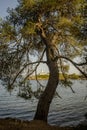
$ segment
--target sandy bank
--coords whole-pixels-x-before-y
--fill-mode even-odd
[[[80,125],[77,127],[65,127],[51,126],[42,121],[38,121],[36,120],[28,122],[30,121],[22,121],[17,119],[13,119],[7,118],[5,119],[0,119],[0,130],[87,130],[87,126],[84,126]]]

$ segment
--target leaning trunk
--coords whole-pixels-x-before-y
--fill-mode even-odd
[[[49,109],[51,103],[57,87],[59,79],[59,74],[58,69],[57,60],[53,60],[54,57],[55,59],[54,55],[51,55],[51,54],[50,48],[51,48],[52,51],[56,51],[52,48],[47,47],[47,53],[46,51],[47,57],[47,63],[49,70],[49,79],[46,87],[43,93],[40,98],[39,102],[38,103],[37,109],[34,119],[37,120],[42,120],[46,122],[47,122],[47,120]]]

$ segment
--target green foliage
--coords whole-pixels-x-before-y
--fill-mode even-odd
[[[35,0],[22,0],[23,7],[27,9],[28,8],[30,7],[31,9],[35,4]]]
[[[45,75],[47,74],[43,75],[37,75],[37,78],[40,79],[48,79],[49,75]]]
[[[80,76],[74,73],[74,74],[69,75],[69,78],[74,79],[79,79],[80,77]]]
[[[8,9],[8,15],[5,20],[0,20],[0,55],[2,55],[0,68],[4,67],[4,75],[5,73],[9,75],[9,73],[10,72],[5,69],[11,70],[10,73],[11,73],[10,78],[13,72],[15,76],[17,73],[16,69],[21,69],[22,66],[25,66],[25,64],[29,64],[32,60],[32,55],[34,55],[38,63],[39,60],[43,61],[42,54],[42,49],[43,51],[46,47],[40,34],[43,33],[49,43],[54,43],[55,47],[55,56],[58,57],[59,55],[68,57],[68,58],[72,59],[78,56],[81,57],[82,53],[83,46],[87,45],[87,40],[83,40],[83,36],[85,35],[84,31],[82,29],[84,25],[84,20],[82,15],[82,11],[84,6],[84,0],[18,0],[19,4],[15,9]],[[62,67],[65,74],[66,70],[68,71],[68,67]],[[32,74],[34,70],[31,73],[31,68],[29,65],[29,69],[28,74]],[[42,76],[40,74],[39,78],[46,78],[48,77]],[[36,66],[35,68],[37,69],[37,64],[35,64]],[[64,62],[63,59],[62,62]],[[60,64],[59,61],[58,64]]]
[[[4,21],[6,22],[2,22],[1,25],[0,32],[1,30],[0,37],[2,38],[4,42],[5,43],[9,42],[9,41],[14,39],[15,35],[15,31],[13,25],[12,27],[8,21]]]
[[[39,85],[37,89],[36,87],[36,90],[33,90],[32,88],[32,84],[28,81],[30,80],[26,80],[23,84],[23,82],[18,85],[20,86],[19,89],[18,96],[19,96],[25,99],[30,99],[35,97],[35,98],[39,99],[41,94],[43,91]]]
[[[20,88],[18,89],[20,89],[18,95],[19,96],[26,99],[30,99],[31,98],[33,94],[31,86],[31,84],[30,83],[26,84],[26,83],[23,84],[24,83],[20,84]]]
[[[36,34],[35,29],[35,23],[28,21],[30,22],[27,22],[25,26],[23,27],[25,28],[22,28],[21,32],[24,38],[25,36],[25,38],[32,34]]]

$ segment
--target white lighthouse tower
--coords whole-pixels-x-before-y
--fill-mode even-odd
[[[45,75],[46,74],[43,70],[42,68],[40,74],[41,75]]]

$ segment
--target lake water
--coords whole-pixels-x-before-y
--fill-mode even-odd
[[[84,99],[87,94],[87,81],[85,80],[83,81],[73,81],[72,89],[73,88],[75,92],[76,93],[72,93],[70,88],[66,88],[58,86],[57,90],[62,98],[62,99],[59,98],[55,96],[51,104],[50,109],[49,115],[48,118],[48,122],[53,125],[68,126],[73,126],[77,125],[85,120],[84,114],[87,113],[87,98],[85,101]],[[2,85],[2,84],[0,80],[0,118],[4,118],[9,117],[21,119],[26,120],[32,120],[34,116],[38,100],[33,98],[32,100],[26,100],[17,96],[17,91],[18,90],[14,89],[11,94],[4,88],[6,87]],[[36,87],[36,83],[35,81],[31,81],[33,82],[33,87]],[[45,79],[44,81],[40,81],[44,84],[46,83]]]

